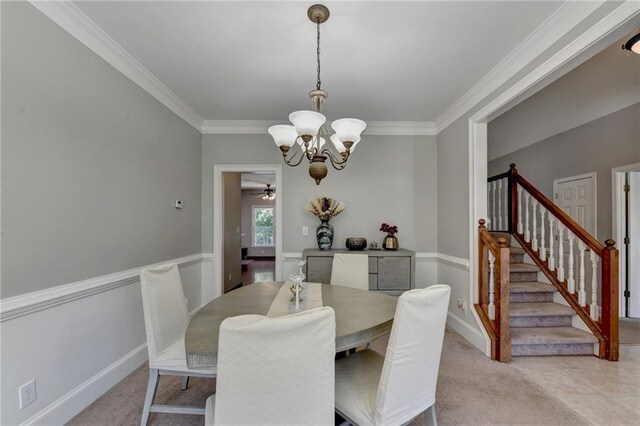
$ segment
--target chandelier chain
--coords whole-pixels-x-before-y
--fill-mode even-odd
[[[320,71],[321,73],[320,56],[321,51],[320,46],[320,19],[318,18],[316,22],[317,22],[317,85],[316,83],[317,90],[321,90],[321,82]]]

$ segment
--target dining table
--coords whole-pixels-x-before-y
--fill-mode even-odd
[[[290,286],[292,283],[278,282],[257,282],[231,291],[213,300],[201,308],[190,320],[185,335],[185,343],[187,366],[191,369],[209,369],[216,368],[220,324],[227,318],[235,316],[249,314],[266,315],[273,312],[272,306],[276,297],[282,298],[281,286]],[[379,337],[383,336],[391,331],[397,303],[397,297],[378,292],[355,289],[336,285],[316,284],[314,288],[318,295],[318,305],[332,307],[335,313],[336,329],[336,353],[366,344]]]

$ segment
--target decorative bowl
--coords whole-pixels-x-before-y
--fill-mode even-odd
[[[350,237],[346,239],[346,241],[345,245],[347,249],[355,251],[359,251],[364,250],[367,246],[367,242],[366,238],[360,237]]]

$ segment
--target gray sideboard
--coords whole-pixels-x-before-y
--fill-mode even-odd
[[[369,289],[394,295],[398,295],[410,289],[415,288],[415,252],[407,249],[399,249],[395,251],[378,250],[351,251],[344,249],[327,250],[311,249],[305,249],[302,256],[306,262],[306,281],[330,284],[333,258],[334,253],[342,253],[365,254],[369,256]]]

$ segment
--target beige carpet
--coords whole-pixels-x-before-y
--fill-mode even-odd
[[[556,398],[528,379],[514,367],[491,361],[456,333],[446,332],[438,384],[436,410],[440,426],[458,425],[586,425],[586,421]],[[69,422],[70,425],[134,425],[139,424],[147,380],[147,369],[144,365],[122,381]],[[214,381],[210,379],[191,378],[189,390],[180,391],[179,378],[165,377],[160,380],[157,403],[186,404],[203,406],[206,399],[214,390]],[[151,414],[150,425],[203,425],[203,418],[196,416],[161,414]],[[374,342],[373,348],[379,351],[384,350],[385,341]],[[413,421],[412,426],[424,425],[424,419],[420,418]]]
[[[640,318],[620,318],[619,323],[619,338],[620,344],[625,344],[640,345]]]

